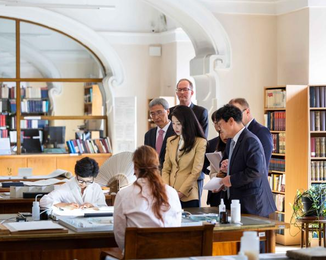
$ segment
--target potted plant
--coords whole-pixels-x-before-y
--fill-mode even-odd
[[[308,190],[297,190],[297,193],[295,197],[294,202],[292,205],[293,213],[291,218],[291,222],[296,221],[296,219],[304,217],[314,217],[321,218],[326,217],[326,185],[324,184],[312,185]]]

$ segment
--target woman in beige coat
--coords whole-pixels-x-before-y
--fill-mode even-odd
[[[162,171],[162,176],[165,183],[173,187],[178,193],[181,202],[182,208],[193,207],[199,207],[198,189],[197,180],[201,172],[203,165],[207,142],[203,131],[192,109],[186,106],[177,106],[172,113],[172,124],[176,135],[169,138],[168,137],[166,149],[165,160]]]

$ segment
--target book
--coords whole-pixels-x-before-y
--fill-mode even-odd
[[[59,220],[59,224],[68,228],[73,231],[78,232],[84,232],[105,231],[112,231],[113,229],[113,217],[99,217],[95,218],[60,218]]]

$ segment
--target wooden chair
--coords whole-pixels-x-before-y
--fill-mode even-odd
[[[112,248],[112,250],[104,251],[101,252],[101,260],[108,256],[114,257],[120,259],[141,259],[164,258],[179,257],[202,256],[212,256],[213,232],[214,225],[209,224],[205,224],[201,226],[182,227],[160,228],[127,228],[125,238],[125,247],[124,256],[122,256],[122,252],[116,248]]]

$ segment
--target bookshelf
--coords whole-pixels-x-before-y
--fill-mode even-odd
[[[325,150],[326,134],[326,86],[308,86],[308,103],[309,111],[308,115],[309,119],[309,154],[308,158],[309,163],[308,180],[309,185],[316,185],[326,183],[326,154]]]
[[[273,136],[274,149],[272,155],[269,172],[269,179],[273,194],[275,200],[278,208],[276,212],[270,215],[270,218],[287,222],[289,223],[292,215],[292,209],[290,203],[292,203],[298,189],[306,189],[308,185],[307,173],[308,169],[307,155],[308,149],[308,130],[306,126],[308,125],[307,106],[307,86],[290,85],[264,88],[264,107],[265,125],[270,129]],[[300,243],[300,235],[299,230],[292,226],[290,229],[277,231],[276,238],[276,242],[285,245],[294,245]]]

